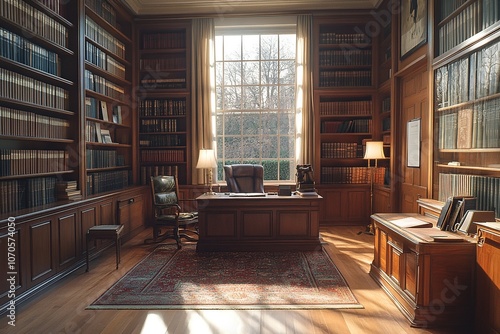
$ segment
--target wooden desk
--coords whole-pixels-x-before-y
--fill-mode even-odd
[[[265,197],[232,197],[222,194],[202,195],[197,198],[199,218],[199,239],[197,245],[197,251],[267,251],[290,250],[313,250],[321,248],[319,237],[319,203],[322,196],[312,197],[265,195]]]
[[[457,241],[451,241],[460,235],[450,232],[444,232],[434,227],[423,228],[419,227],[409,228],[401,228],[391,222],[397,219],[411,217],[427,221],[433,222],[431,218],[419,214],[391,213],[371,215],[375,230],[374,249],[374,259],[371,265],[370,272],[371,277],[382,287],[414,327],[451,327],[472,328],[474,322],[475,284],[475,257],[476,245],[474,239],[466,237],[461,238]],[[435,242],[430,236],[450,233],[450,241],[446,241],[446,236]],[[428,233],[432,231],[437,233]]]

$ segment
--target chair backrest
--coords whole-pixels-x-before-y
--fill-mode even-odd
[[[264,189],[263,180],[264,176],[263,171],[263,165],[245,164],[235,164],[233,165],[224,165],[225,177],[227,183],[228,191],[238,193],[264,193]]]
[[[153,197],[153,204],[156,206],[163,206],[176,205],[178,202],[177,187],[178,189],[177,180],[174,176],[151,176],[150,180]]]

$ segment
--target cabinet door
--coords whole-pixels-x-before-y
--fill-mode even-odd
[[[143,212],[144,208],[143,204],[144,204],[142,195],[140,195],[118,201],[118,216],[119,224],[124,225],[124,234],[126,238],[130,238],[133,234],[133,232],[142,226],[144,226],[144,214]]]
[[[77,225],[77,215],[75,210],[56,217],[58,235],[56,240],[58,240],[58,271],[62,268],[70,265],[76,261],[79,254],[78,250],[79,244],[79,233]]]
[[[7,224],[0,229],[0,254],[3,254],[0,258],[0,266],[5,269],[0,270],[0,305],[3,305],[11,300],[8,294],[14,292],[16,296],[26,290],[25,283],[23,279],[24,270],[22,266],[24,262],[20,256],[21,254],[20,231],[18,225],[13,230],[8,228]],[[10,281],[11,277],[15,280]]]
[[[47,279],[56,273],[56,252],[55,245],[57,245],[54,239],[56,238],[56,226],[52,216],[52,218],[41,219],[27,224],[28,233],[27,237],[29,246],[29,253],[24,255],[24,256],[29,264],[28,287],[33,286]]]

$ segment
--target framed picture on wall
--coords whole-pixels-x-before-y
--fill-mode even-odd
[[[400,21],[401,29],[401,39],[400,43],[401,47],[401,59],[403,59],[409,55],[414,51],[427,42],[427,22],[428,18],[427,7],[427,0],[401,0],[401,23]]]

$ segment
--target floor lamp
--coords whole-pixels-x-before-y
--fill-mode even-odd
[[[213,149],[201,149],[199,153],[199,157],[198,162],[196,168],[199,169],[208,169],[208,177],[209,191],[205,194],[214,195],[215,193],[212,188],[213,176],[213,168],[217,168],[217,164],[214,151]]]
[[[376,172],[378,167],[377,164],[378,159],[385,159],[384,151],[383,146],[383,141],[367,141],[366,144],[366,148],[365,152],[364,159],[368,160],[368,167],[370,174],[370,215],[373,214],[373,195],[374,173],[374,168]],[[374,234],[372,225],[370,221],[364,233],[372,235]],[[375,165],[373,168],[371,165],[371,160],[375,160]]]

